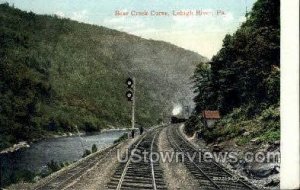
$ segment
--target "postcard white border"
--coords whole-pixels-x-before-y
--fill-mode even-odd
[[[281,0],[281,170],[280,175],[281,179],[280,184],[280,189],[298,189],[300,176],[299,175],[299,134],[299,0]]]

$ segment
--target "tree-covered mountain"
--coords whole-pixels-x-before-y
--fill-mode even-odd
[[[44,16],[25,12],[12,7],[7,4],[0,4],[0,78],[0,149],[21,140],[29,140],[45,135],[50,131],[56,132],[61,131],[75,131],[77,126],[80,130],[92,131],[111,126],[130,126],[130,104],[125,97],[126,88],[125,81],[128,76],[134,76],[137,81],[137,123],[147,126],[157,123],[169,114],[173,103],[181,99],[192,100],[192,94],[189,81],[197,62],[207,59],[195,53],[161,41],[148,40],[104,27],[86,24],[55,16]]]
[[[223,46],[208,64],[199,64],[194,74],[196,98],[194,99],[196,104],[195,114],[189,122],[186,129],[190,133],[197,129],[195,123],[198,123],[197,118],[201,111],[207,109],[219,110],[225,118],[219,122],[219,126],[227,126],[225,127],[218,127],[211,132],[205,133],[207,138],[212,141],[216,140],[220,136],[222,139],[239,138],[243,132],[248,131],[252,134],[241,140],[246,143],[252,138],[257,137],[262,141],[271,141],[278,140],[280,135],[279,126],[280,126],[279,111],[280,87],[280,0],[258,0],[254,5],[252,11],[247,15],[247,19],[233,35],[226,35],[223,41]]]

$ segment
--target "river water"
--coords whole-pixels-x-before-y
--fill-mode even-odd
[[[62,137],[53,139],[49,139],[37,142],[30,145],[30,148],[25,148],[12,153],[0,155],[1,165],[1,177],[2,185],[7,183],[9,179],[13,175],[14,171],[27,170],[35,173],[39,173],[47,169],[47,164],[52,160],[58,163],[65,162],[71,162],[79,160],[82,156],[85,149],[91,150],[93,144],[97,145],[98,150],[106,147],[113,144],[114,140],[118,139],[125,131],[106,131],[101,133],[79,136],[66,137]]]

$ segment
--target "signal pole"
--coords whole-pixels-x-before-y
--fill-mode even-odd
[[[133,78],[133,92],[132,107],[132,129],[136,128],[135,127],[135,106],[136,92],[136,83],[135,85],[136,81],[134,76]]]
[[[136,82],[134,77],[132,78],[128,78],[126,81],[127,86],[128,90],[126,93],[127,100],[132,102],[132,111],[131,126],[133,130],[135,127],[135,106],[136,94],[135,96],[136,90],[136,86],[135,82]]]

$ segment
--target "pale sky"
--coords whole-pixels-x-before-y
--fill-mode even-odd
[[[241,24],[245,19],[246,6],[249,11],[256,0],[84,0],[5,0],[0,0],[0,3],[8,2],[10,5],[14,4],[14,6],[22,10],[31,11],[38,14],[54,14],[82,22],[88,23],[115,29],[139,36],[147,39],[162,40],[196,52],[209,58],[216,54],[221,47],[224,36],[228,33],[232,34]],[[131,16],[131,11],[147,11],[151,14],[151,11],[160,12],[167,12],[168,16]],[[192,16],[177,16],[173,15],[173,11],[191,11],[195,14]],[[196,10],[200,10],[210,12],[209,15],[195,16]],[[129,12],[129,16],[114,16],[117,10],[125,12]],[[224,11],[224,14],[215,15],[218,10]]]

